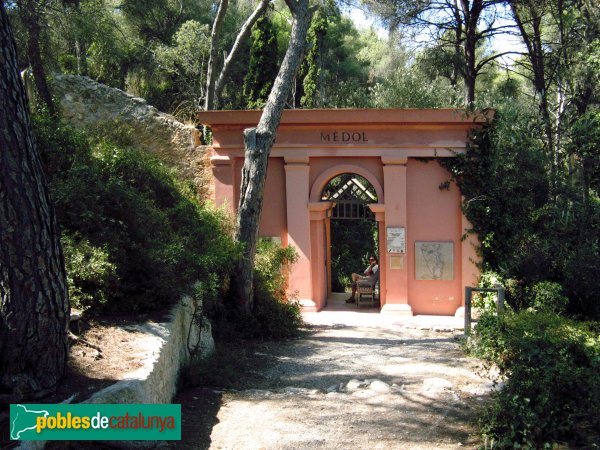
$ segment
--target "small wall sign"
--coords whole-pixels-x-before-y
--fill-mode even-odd
[[[387,253],[406,253],[406,235],[404,227],[386,227],[387,249]]]
[[[403,269],[403,260],[404,256],[402,255],[390,255],[390,263],[389,268],[399,270]]]

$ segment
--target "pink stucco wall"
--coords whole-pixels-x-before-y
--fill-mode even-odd
[[[453,183],[448,190],[440,190],[439,185],[450,178],[450,174],[435,161],[423,162],[409,158],[407,166],[407,195],[408,221],[407,230],[408,290],[409,303],[414,314],[453,314],[461,304],[461,234],[460,192]],[[416,241],[450,241],[454,243],[454,280],[415,280],[415,245]]]
[[[270,158],[265,182],[263,206],[259,230],[259,236],[278,237],[285,243],[287,227],[286,221],[287,213],[285,190],[285,174],[283,158]]]

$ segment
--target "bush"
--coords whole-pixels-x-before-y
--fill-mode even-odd
[[[482,312],[495,312],[497,309],[497,294],[492,292],[483,293],[477,293],[473,297],[472,306]],[[503,284],[501,278],[497,273],[490,271],[484,271],[480,277],[478,287],[490,289]]]
[[[302,324],[301,310],[299,304],[294,298],[296,294],[287,292],[287,276],[289,268],[297,259],[298,255],[293,247],[282,247],[271,240],[261,239],[258,243],[255,259],[254,278],[254,294],[252,315],[248,316],[242,313],[237,306],[231,301],[224,304],[214,313],[209,316],[215,323],[215,334],[218,339],[229,341],[244,339],[279,339],[293,337],[297,335]]]
[[[493,395],[493,400],[481,420],[482,431],[495,448],[549,448],[560,443],[590,447],[600,442],[600,418],[597,413],[600,409],[600,379],[597,375],[600,368],[600,338],[590,325],[569,320],[550,312],[523,311],[517,314],[508,312],[500,317],[485,315],[477,326],[477,333],[471,342],[477,355],[486,357],[498,366],[501,375],[505,380],[505,387]]]
[[[80,238],[76,235],[64,234],[61,240],[65,261],[70,302],[71,306],[83,311],[90,309],[99,309],[105,305],[109,299],[110,293],[114,288],[117,281],[116,272],[116,265],[110,261],[109,254],[107,248],[93,246],[86,238]]]
[[[332,244],[331,251],[332,291],[336,292],[345,292],[346,288],[351,285],[351,281],[350,276],[353,272],[362,273],[365,268],[369,266],[369,257],[378,254],[377,239],[377,221],[368,220],[331,220],[331,240]]]
[[[91,136],[71,130],[56,120],[39,115],[34,121],[36,138],[45,163],[51,193],[67,249],[65,253],[70,280],[71,297],[90,313],[109,312],[133,313],[160,310],[173,304],[198,281],[207,281],[214,273],[220,281],[227,278],[240,249],[231,238],[232,227],[224,214],[199,201],[191,185],[178,180],[179,174],[148,154],[116,145],[99,136]]]
[[[543,281],[533,285],[532,290],[532,308],[537,311],[545,311],[549,312],[562,313],[566,308],[569,300],[564,294],[564,289],[559,283],[548,281]]]

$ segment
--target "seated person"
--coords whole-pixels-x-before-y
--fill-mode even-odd
[[[356,292],[358,285],[363,286],[370,286],[374,287],[378,280],[379,270],[377,260],[373,255],[369,259],[370,264],[365,270],[362,275],[356,273],[352,273],[352,293],[351,297],[346,300],[346,303],[354,303],[355,301]]]

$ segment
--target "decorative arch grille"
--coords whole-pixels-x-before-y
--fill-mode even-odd
[[[367,204],[378,202],[376,192],[372,185],[364,178],[358,175],[346,173],[334,177],[325,187],[321,195],[321,201],[333,201],[336,205],[333,209],[331,219],[337,219],[356,220],[365,219],[374,220],[374,215]]]

